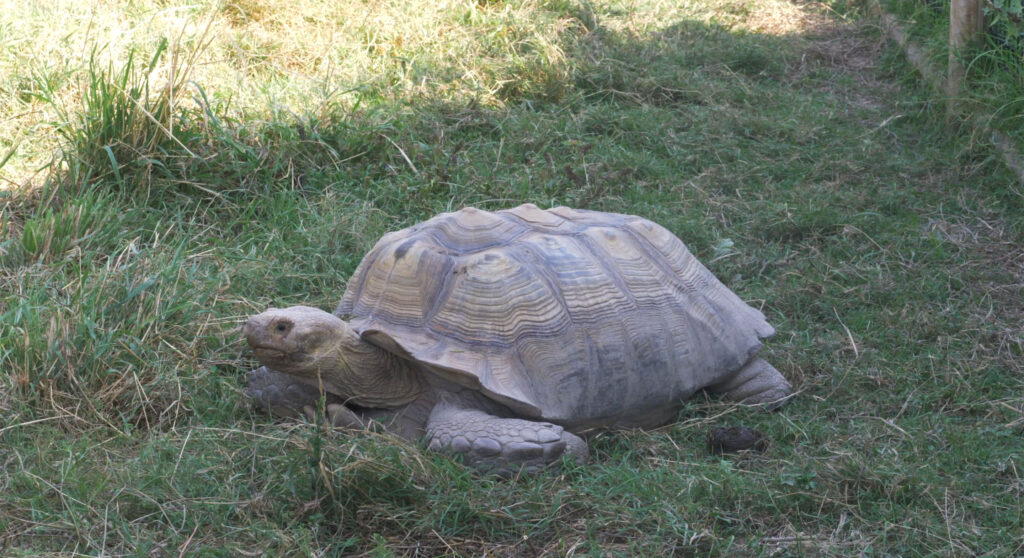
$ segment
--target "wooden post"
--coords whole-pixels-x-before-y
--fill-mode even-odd
[[[961,60],[961,56],[968,47],[979,44],[983,36],[984,26],[982,10],[982,0],[951,0],[950,13],[950,29],[947,86],[947,125],[951,122],[955,107],[956,101],[960,93],[965,76],[966,70]]]

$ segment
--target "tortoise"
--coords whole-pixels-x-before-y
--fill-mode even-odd
[[[409,440],[424,440],[430,449],[462,456],[473,468],[502,475],[533,471],[566,458],[586,461],[588,449],[580,435],[602,428],[651,428],[675,419],[684,401],[703,389],[744,404],[780,405],[791,391],[790,383],[758,354],[762,339],[775,333],[763,315],[727,288],[669,230],[641,217],[560,207],[544,211],[529,203],[496,213],[470,208],[443,214],[406,229],[384,235],[358,265],[334,314],[306,306],[267,310],[247,320],[243,331],[262,367],[250,372],[247,394],[271,414],[315,418],[319,407],[336,427],[367,428],[376,424]]]

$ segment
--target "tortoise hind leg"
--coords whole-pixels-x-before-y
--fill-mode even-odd
[[[427,434],[430,450],[463,456],[465,463],[483,472],[509,477],[520,471],[532,472],[560,461],[563,456],[568,456],[581,463],[587,459],[588,451],[586,443],[579,437],[554,424],[513,418],[500,418],[479,410],[465,408],[443,400],[435,406],[428,421]]]
[[[725,399],[749,405],[764,405],[771,410],[777,408],[785,402],[785,398],[790,394],[792,386],[772,365],[760,358],[754,358],[741,368],[732,376],[720,383],[710,387],[711,392],[722,394]]]

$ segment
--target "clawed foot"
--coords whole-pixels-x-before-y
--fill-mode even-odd
[[[520,471],[530,473],[557,462],[565,455],[579,462],[585,461],[588,453],[586,443],[579,437],[554,424],[517,419],[504,419],[492,416],[482,411],[441,407],[432,414],[428,431],[429,449],[462,456],[466,464],[483,472],[509,477]]]

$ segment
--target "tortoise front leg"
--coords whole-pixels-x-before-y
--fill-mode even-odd
[[[249,372],[246,394],[251,397],[256,405],[270,414],[287,418],[304,418],[315,422],[318,417],[318,409],[322,395],[325,400],[327,414],[333,426],[341,428],[366,429],[367,423],[355,413],[343,405],[339,397],[330,393],[323,393],[315,387],[300,381],[294,376],[276,371],[264,366]]]
[[[427,439],[431,450],[463,456],[465,463],[481,471],[505,477],[511,476],[520,471],[530,473],[557,462],[564,456],[568,456],[581,463],[587,459],[588,451],[586,443],[579,437],[554,424],[513,418],[500,418],[479,410],[465,408],[449,402],[439,402],[432,411],[427,424]]]

